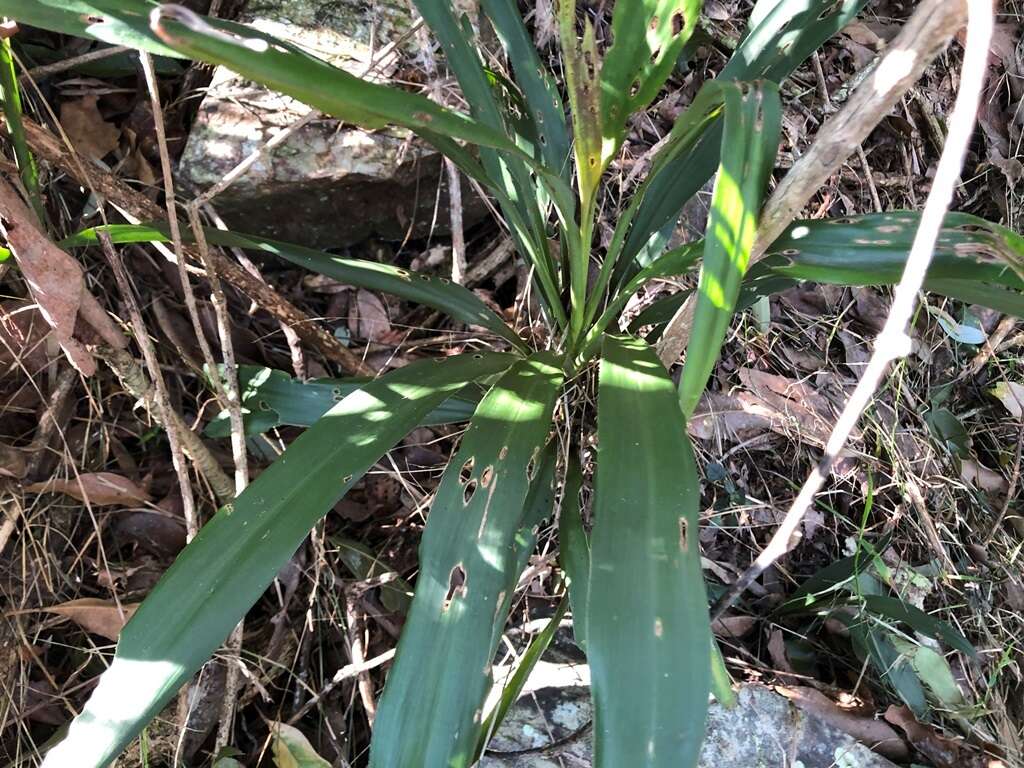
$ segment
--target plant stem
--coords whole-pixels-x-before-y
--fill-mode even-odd
[[[15,70],[15,64],[9,38],[0,40],[0,98],[2,102],[8,130],[13,147],[20,178],[28,194],[30,204],[43,229],[47,229],[47,218],[41,195],[36,164],[27,144],[22,118],[22,103]]]

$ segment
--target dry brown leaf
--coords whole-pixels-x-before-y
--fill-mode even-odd
[[[70,479],[54,479],[25,486],[24,491],[36,493],[63,493],[90,504],[101,506],[115,506],[136,505],[149,501],[150,497],[146,491],[129,479],[114,473],[100,472],[82,474]]]
[[[3,443],[0,443],[0,476],[20,479],[24,477],[26,472],[26,463],[23,451]]]
[[[944,738],[931,728],[919,722],[909,708],[905,706],[890,706],[884,715],[885,720],[901,729],[915,749],[928,759],[935,768],[966,768],[960,746],[957,742]]]
[[[1000,473],[986,467],[975,460],[968,459],[961,462],[961,471],[960,475],[962,480],[973,485],[981,490],[993,493],[1005,493],[1008,488],[1007,480]]]
[[[113,641],[117,640],[121,630],[137,609],[139,603],[121,604],[119,608],[115,603],[96,598],[82,598],[42,609],[43,611],[64,616],[70,619],[88,632],[102,636]]]
[[[127,347],[127,340],[110,319],[94,297],[85,288],[82,268],[76,260],[52,243],[37,227],[33,216],[10,184],[0,178],[0,233],[5,237],[44,319],[53,329],[54,335],[74,366],[86,376],[95,372],[96,364],[91,354],[76,333],[76,323],[79,319],[108,345],[117,348]]]
[[[748,391],[740,390],[728,395],[717,393],[705,393],[688,423],[688,430],[692,436],[702,439],[712,439],[716,434],[740,441],[748,441],[769,431],[791,437],[795,436],[822,447],[829,437],[835,417],[835,411],[829,399],[804,382],[748,368],[741,368],[738,372],[741,381]],[[860,440],[860,430],[855,430],[850,441]],[[843,456],[851,455],[849,451],[843,451]]]
[[[371,341],[381,341],[391,330],[391,326],[387,311],[381,300],[374,293],[360,288],[356,293],[355,312],[355,322],[349,324],[355,335],[359,338]]]
[[[861,22],[854,22],[843,28],[842,34],[857,43],[863,46],[873,48],[878,52],[884,44],[884,40],[874,31],[865,24]]]
[[[79,99],[62,103],[60,111],[60,123],[76,151],[91,159],[99,160],[118,147],[121,133],[117,127],[103,120],[97,106],[98,96],[88,95]]]
[[[711,627],[714,635],[726,638],[741,638],[748,634],[753,630],[757,623],[757,618],[750,616],[723,616],[712,621]]]
[[[50,358],[47,350],[46,339],[50,332],[50,328],[35,305],[26,301],[12,300],[0,303],[0,374],[14,367],[21,369],[26,378],[30,378],[47,365]]]
[[[849,735],[874,751],[894,761],[901,762],[909,758],[909,749],[894,729],[882,721],[848,712],[817,690],[806,687],[795,687],[780,687],[776,689],[802,710],[811,714]]]
[[[780,673],[793,673],[794,671],[789,661],[783,634],[780,629],[775,629],[771,633],[767,647],[775,670]],[[784,682],[789,682],[793,680],[787,674],[780,674]]]
[[[689,433],[694,437],[706,440],[712,439],[716,434],[721,433],[728,438],[744,441],[771,430],[775,414],[752,396],[741,392],[733,395],[705,392],[687,425]]]

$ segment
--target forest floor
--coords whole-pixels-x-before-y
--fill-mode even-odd
[[[943,767],[1024,763],[1024,507],[1020,501],[1024,336],[1019,320],[931,295],[915,321],[914,350],[890,375],[804,528],[802,540],[715,629],[733,679],[770,684],[793,696],[812,688],[848,715],[849,728],[887,718],[908,746],[907,761]],[[79,709],[112,651],[118,630],[185,544],[182,502],[165,433],[107,366],[85,379],[72,370],[51,338],[16,267],[0,264],[0,603],[0,757],[14,765],[36,765],[39,751]],[[269,764],[267,721],[293,722],[336,765],[364,765],[369,730],[365,709],[380,692],[407,598],[396,584],[414,583],[425,508],[459,433],[458,427],[418,428],[328,514],[246,618],[233,745],[246,765]],[[702,470],[704,566],[711,591],[731,581],[758,555],[812,465],[887,313],[889,291],[806,284],[779,295],[735,322],[710,386],[717,399],[690,424]],[[842,616],[787,617],[773,610],[823,568],[862,550],[865,539],[877,547],[875,576],[901,598],[956,628],[978,648],[978,658],[946,657],[960,697],[937,701],[919,725],[896,710],[908,693],[856,657]],[[956,89],[961,50],[955,42],[804,211],[809,218],[920,208],[928,192]],[[56,136],[61,129],[153,205],[162,201],[154,118],[144,82],[130,64],[99,77],[71,69],[39,78],[26,92],[26,114]],[[414,305],[267,260],[252,268],[375,373],[468,347],[473,335]],[[954,206],[1024,232],[1024,41],[1024,3],[1002,2],[985,104]],[[776,178],[800,155],[845,97],[845,87],[899,28],[914,3],[875,0],[861,18],[800,68],[784,89],[785,117]],[[153,246],[134,246],[124,252],[173,406],[189,425],[207,429],[219,410],[202,374],[202,358],[174,265]],[[750,8],[744,0],[707,0],[704,43],[634,127],[613,171],[619,186],[605,203],[605,234],[636,182],[633,174],[704,81],[720,70]],[[259,304],[226,283],[232,340],[240,364],[305,378],[347,377],[352,371],[290,334]],[[208,764],[224,690],[225,664],[215,660],[194,689],[187,735],[171,706],[120,765],[170,766],[176,754],[192,765]],[[510,318],[529,310],[525,268],[514,264],[504,231],[489,217],[464,231],[471,289]],[[548,523],[514,605],[509,630],[550,615],[562,589],[554,526]],[[451,272],[451,237],[429,233],[395,241],[376,237],[349,246],[348,254],[447,275]],[[41,170],[54,231],[69,233],[99,223],[97,200],[64,169],[43,161]],[[161,77],[167,133],[179,152],[210,72],[200,68]],[[75,251],[102,306],[123,317],[125,305],[100,248]],[[301,430],[280,424],[250,444],[252,471],[259,472]],[[218,360],[217,321],[204,283],[196,280],[200,319]],[[352,662],[353,639],[376,667],[335,686],[334,672]],[[630,306],[637,313],[659,296],[691,286],[667,279],[643,289]],[[701,236],[707,212],[698,204],[685,211],[679,238]],[[212,490],[196,476],[193,488],[201,519],[217,508]],[[228,439],[203,437],[224,468],[233,464]],[[60,48],[56,36],[24,29],[22,42]],[[555,40],[537,28],[548,57],[558,57]],[[405,79],[413,80],[419,62],[408,61]],[[458,91],[441,69],[445,93]]]

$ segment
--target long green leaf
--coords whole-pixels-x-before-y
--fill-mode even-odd
[[[527,680],[555,636],[568,605],[568,601],[564,597],[559,603],[555,612],[543,630],[534,637],[521,657],[515,671],[504,686],[494,709],[487,715],[481,728],[481,736],[475,757],[478,759],[482,756],[488,741],[501,725],[508,712],[516,702]]]
[[[384,453],[439,404],[473,380],[501,372],[516,360],[511,354],[468,355],[414,363],[370,383],[343,400],[301,436],[232,503],[221,509],[177,558],[122,632],[115,657],[81,714],[73,722],[64,741],[46,756],[46,768],[73,766],[99,768],[108,764],[170,699],[180,686],[205,662],[297,549],[315,523]]]
[[[500,153],[491,148],[481,147],[480,158],[493,187],[500,189],[499,202],[511,228],[519,249],[535,265],[549,305],[558,293],[554,285],[554,270],[546,246],[545,218],[539,206],[543,187],[532,178],[530,168],[524,163],[527,154],[511,152]],[[465,18],[457,18],[455,8],[446,0],[415,0],[417,9],[440,40],[449,65],[454,72],[475,119],[498,133],[507,135],[509,122],[499,105],[492,82],[472,44],[472,32]],[[529,154],[536,157],[540,154],[532,149]]]
[[[0,41],[0,100],[4,114],[4,120],[11,143],[20,178],[28,196],[30,204],[40,224],[45,228],[47,224],[47,218],[40,191],[38,175],[34,158],[28,146],[23,126],[21,97],[10,40],[6,38]]]
[[[748,270],[737,305],[738,310],[747,308],[757,299],[786,290],[804,280],[842,285],[893,285],[900,277],[921,214],[909,210],[834,219],[796,221],[767,251],[767,257]],[[1024,244],[1020,236],[1001,226],[967,214],[951,213],[946,217],[926,279],[925,289],[966,303],[983,305],[1004,313],[1024,318],[1024,282],[1019,275],[1024,258]],[[655,301],[635,318],[630,327],[631,332],[645,325],[659,326],[668,323],[690,292],[683,291]],[[631,293],[639,287],[638,278],[662,260],[657,259],[628,284],[622,293]]]
[[[761,78],[778,83],[787,77],[807,56],[854,19],[867,0],[776,0],[759,4],[761,10],[743,41],[717,79],[721,82],[752,81]],[[618,280],[626,279],[661,253],[671,236],[679,213],[685,203],[704,186],[718,165],[722,130],[721,122],[717,121],[710,125],[691,151],[678,155],[652,182],[635,217],[616,269]]]
[[[541,452],[550,429],[552,409],[563,377],[558,360],[545,352],[515,364],[484,397],[436,493],[420,548],[420,567],[414,598],[376,718],[371,749],[371,765],[380,768],[407,766],[467,766],[474,755],[481,725],[481,708],[490,684],[491,663],[518,576],[515,539],[522,526],[532,474],[540,469]]]
[[[359,378],[298,380],[283,371],[259,366],[241,365],[238,369],[239,388],[241,393],[246,436],[258,435],[281,425],[309,427],[341,400],[366,385],[368,380]],[[472,384],[448,399],[428,414],[418,426],[425,426],[465,422],[471,418],[479,402],[481,391]],[[208,424],[204,432],[207,436],[217,438],[229,437],[231,428],[227,411],[222,411]]]
[[[714,366],[731,320],[755,239],[760,208],[777,150],[781,126],[781,107],[777,87],[767,81],[744,92],[741,86],[725,86],[725,123],[721,157],[704,244],[704,255],[690,340],[686,350],[686,360],[679,388],[679,400],[684,414],[688,417],[696,406]]]
[[[701,571],[698,539],[700,492],[693,455],[672,382],[653,350],[640,340],[608,336],[605,340],[599,378],[597,475],[594,528],[592,532],[587,637],[594,701],[595,763],[598,768],[657,767],[688,768],[696,764],[703,735],[710,681],[709,649],[711,641],[705,589]]]
[[[602,166],[606,165],[617,152],[625,137],[626,121],[631,114],[644,108],[653,100],[675,66],[680,53],[696,27],[703,0],[635,0],[615,3],[612,24],[613,42],[602,63],[600,75],[603,148]]]
[[[920,214],[911,210],[833,219],[797,221],[766,251],[766,257],[749,272],[751,281],[770,274],[817,282],[847,285],[873,285],[894,284],[900,277],[920,221]],[[929,280],[967,280],[997,284],[1016,289],[1024,289],[1024,239],[1006,228],[969,214],[951,213],[945,217],[928,273]]]
[[[573,632],[577,644],[586,652],[587,609],[591,562],[590,541],[584,527],[581,512],[580,494],[583,479],[578,460],[572,456],[567,469],[559,520],[559,557],[561,566],[568,579],[570,603],[572,608]]]
[[[535,130],[540,153],[546,165],[560,174],[568,182],[570,142],[567,129],[563,102],[553,79],[544,67],[522,19],[518,8],[513,0],[481,0],[481,5],[492,24],[514,70],[516,82],[522,90]]]
[[[528,347],[503,320],[470,290],[446,279],[366,260],[347,258],[297,245],[257,236],[205,227],[206,240],[212,245],[231,246],[268,253],[310,270],[318,272],[348,284],[392,294],[413,302],[437,309],[464,323],[483,326],[509,341],[523,352]],[[106,231],[114,243],[153,242],[168,242],[170,233],[165,223],[137,225],[111,225],[84,230],[61,242],[61,246],[68,247],[98,244],[97,231]],[[183,237],[190,238],[190,233],[183,231]]]
[[[461,113],[445,108],[420,95],[368,82],[312,56],[302,49],[251,27],[197,15],[178,6],[163,5],[167,15],[158,23],[159,34],[150,28],[150,12],[160,4],[139,0],[33,0],[0,0],[0,13],[34,26],[143,49],[164,55],[181,55],[208,63],[226,66],[244,77],[291,96],[334,117],[368,127],[380,127],[390,123],[491,147],[517,151],[514,143],[504,134]]]

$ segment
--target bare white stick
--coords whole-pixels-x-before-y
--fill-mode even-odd
[[[807,479],[770,542],[755,561],[717,602],[712,612],[712,619],[720,617],[745,589],[773,563],[792,548],[799,539],[798,529],[855,425],[871,400],[891,362],[907,355],[912,347],[907,331],[934,249],[945,216],[950,206],[973,130],[987,71],[987,57],[993,30],[993,13],[991,0],[968,0],[968,28],[960,90],[949,123],[949,133],[902,277],[894,291],[893,304],[863,375],[839,417],[826,445],[823,457]]]

